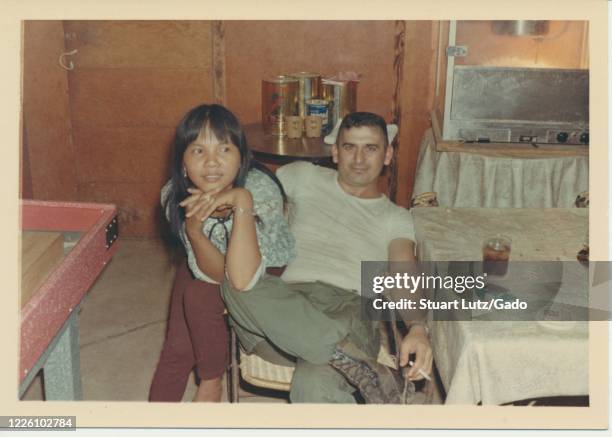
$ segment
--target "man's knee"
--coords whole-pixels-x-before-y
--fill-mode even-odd
[[[229,281],[223,281],[220,285],[220,294],[223,300],[226,300],[226,294],[230,294],[233,290]]]
[[[279,288],[285,289],[286,285],[278,277],[267,275],[262,276],[252,288],[248,290],[239,290],[231,286],[230,281],[226,280],[222,283],[220,289],[222,299],[228,307],[231,305],[245,306],[251,309],[261,306],[267,307],[267,302],[271,299],[276,299],[279,293]]]
[[[293,375],[290,393],[290,400],[294,403],[355,403],[356,401],[352,393],[356,390],[346,381],[346,379],[329,365],[317,365],[301,360],[299,360]]]

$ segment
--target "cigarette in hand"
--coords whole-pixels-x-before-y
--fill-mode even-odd
[[[431,377],[422,369],[418,369],[418,373],[423,376],[426,380],[431,381]],[[414,366],[414,362],[413,361],[409,361],[408,363],[411,367]]]

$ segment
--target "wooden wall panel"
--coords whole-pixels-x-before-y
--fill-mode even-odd
[[[26,133],[25,122],[22,115],[21,138],[20,163],[20,198],[25,199],[33,199],[32,179],[30,163],[28,142]]]
[[[174,128],[166,127],[140,128],[120,128],[89,127],[74,129],[74,138],[76,143],[81,145],[76,158],[77,172],[79,183],[84,184],[100,182],[107,183],[144,183],[153,184],[159,187],[167,180],[172,139],[174,134]]]
[[[27,153],[23,153],[23,157],[29,161],[24,164],[24,169],[29,169],[31,176],[30,194],[33,198],[43,200],[76,200],[76,179],[71,130],[67,72],[59,66],[58,61],[60,55],[65,51],[62,21],[25,21],[24,26],[23,86],[24,136],[27,140]]]
[[[269,76],[300,71],[308,71],[330,75],[342,71],[355,71],[362,74],[358,92],[358,110],[377,112],[389,120],[392,96],[394,21],[226,21],[225,29],[227,104],[245,123],[261,121],[261,80]]]
[[[222,21],[213,21],[211,27],[213,74],[213,87],[214,103],[225,105],[226,103],[226,77],[225,56],[225,23]]]
[[[393,91],[390,121],[394,123],[401,129],[402,114],[401,101],[405,47],[406,22],[402,20],[396,20],[394,23],[394,36],[393,83]],[[395,201],[397,194],[397,173],[399,141],[396,137],[391,144],[395,148],[393,157],[389,165],[385,168],[383,177],[380,178],[378,185],[381,192],[386,193],[391,200]]]
[[[404,62],[403,66],[401,102],[402,113],[397,154],[397,186],[396,203],[405,206],[409,205],[413,189],[420,143],[425,132],[430,126],[430,112],[433,107],[433,103],[435,87],[436,51],[438,34],[438,23],[431,21],[406,21]]]
[[[66,45],[69,50],[78,49],[77,62],[79,68],[101,68],[106,69],[117,68],[196,69],[210,70],[212,62],[209,49],[210,41],[210,22],[201,21],[65,21]]]
[[[65,23],[68,49],[77,49],[78,53],[73,58],[77,68],[70,74],[70,98],[76,150],[78,196],[81,201],[108,201],[119,205],[122,235],[144,237],[158,235],[162,219],[159,213],[159,191],[168,176],[170,143],[177,123],[188,109],[203,102],[211,102],[213,95],[211,21],[72,21]]]
[[[70,92],[74,127],[129,127],[162,126],[175,127],[182,116],[187,110],[209,99],[212,95],[212,84],[209,72],[195,69],[172,70],[132,68],[134,69],[80,69],[71,74],[71,87]]]
[[[446,78],[448,66],[448,58],[445,54],[445,50],[449,42],[449,31],[450,23],[447,19],[446,21],[440,21],[435,23],[437,37],[436,40],[436,45],[438,53],[436,55],[436,67],[434,71],[434,108],[436,111],[438,119],[442,120],[443,116],[444,102],[446,94]],[[436,85],[436,75],[438,75],[438,82]]]
[[[118,208],[119,224],[121,237],[133,237],[156,238],[160,236],[164,220],[160,204],[160,186],[152,183],[92,182],[90,183],[79,183],[78,188],[78,195],[80,199],[95,202],[116,204]]]

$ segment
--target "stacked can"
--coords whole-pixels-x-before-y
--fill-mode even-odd
[[[356,111],[357,105],[357,81],[347,81],[331,79],[322,79],[322,89],[321,98],[330,102],[331,102],[330,124],[333,128],[339,119],[343,118],[348,113]]]
[[[299,116],[303,118],[308,114],[306,110],[306,102],[312,99],[316,99],[320,97],[321,89],[321,75],[316,73],[303,72],[299,72],[288,75],[299,80],[299,94],[298,98],[299,112]]]
[[[262,81],[262,122],[265,134],[284,135],[286,117],[298,114],[299,108],[299,83],[298,79],[290,76],[276,76]]]
[[[262,81],[262,122],[265,133],[276,135],[286,135],[286,117],[299,115],[302,119],[309,115],[320,117],[322,122],[322,134],[326,135],[332,130],[338,120],[347,114],[356,110],[357,104],[357,81],[351,81],[331,79],[322,79],[319,73],[300,72],[289,75],[276,76]]]
[[[311,99],[306,102],[306,107],[307,115],[313,115],[321,118],[321,129],[323,135],[327,135],[333,129],[333,125],[330,121],[330,102],[326,100],[320,99]]]

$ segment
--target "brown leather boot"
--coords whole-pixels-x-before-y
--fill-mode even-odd
[[[405,382],[400,372],[393,372],[390,368],[378,363],[367,355],[349,340],[345,339],[337,345],[329,364],[341,373],[350,383],[358,388],[367,403],[383,404],[390,403],[400,404],[409,403],[414,392],[414,386],[410,381]]]

